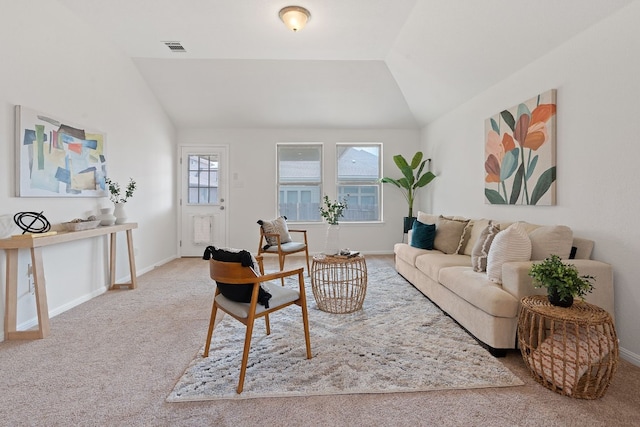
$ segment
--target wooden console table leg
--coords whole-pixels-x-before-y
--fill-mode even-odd
[[[34,280],[38,326],[38,330],[17,331],[17,285],[18,253],[18,249],[10,249],[6,250],[7,262],[7,273],[5,319],[5,338],[8,340],[31,339],[38,339],[45,338],[50,332],[47,297],[42,258],[42,248],[31,248],[31,255]]]
[[[129,266],[131,281],[128,283],[115,284],[116,244],[116,233],[111,233],[110,252],[110,289],[114,289],[123,287],[127,287],[134,290],[137,286],[137,282],[135,260],[132,232],[129,228],[126,232]]]
[[[5,249],[6,257],[6,283],[4,327],[5,338],[8,339],[11,334],[16,332],[17,324],[17,281],[18,259],[18,249]]]

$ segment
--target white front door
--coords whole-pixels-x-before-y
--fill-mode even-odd
[[[228,159],[226,146],[182,146],[180,155],[181,169],[180,206],[179,212],[181,227],[179,252],[181,257],[202,257],[205,248],[210,245],[221,247],[227,247],[227,193]]]

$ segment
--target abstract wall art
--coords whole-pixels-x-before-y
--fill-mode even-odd
[[[535,205],[556,205],[556,90],[552,89],[538,95],[511,108],[504,110],[485,121],[485,148],[484,159],[485,181],[485,204]]]
[[[102,197],[108,195],[105,188],[106,164],[105,148],[106,136],[103,132],[89,131],[49,115],[43,114],[22,106],[16,106],[16,192],[18,197]]]

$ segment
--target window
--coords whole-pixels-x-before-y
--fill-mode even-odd
[[[347,199],[348,208],[344,213],[343,221],[381,221],[380,202],[381,184],[379,180],[381,176],[381,144],[347,144],[341,143],[336,146],[337,160],[337,190],[339,200]]]
[[[322,144],[277,144],[278,181],[278,203],[280,215],[286,216],[289,221],[320,221],[319,206],[321,202],[322,168]]]
[[[213,204],[218,202],[218,161],[216,155],[188,155],[188,173],[189,177],[188,190],[188,204]]]

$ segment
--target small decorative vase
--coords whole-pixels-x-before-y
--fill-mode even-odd
[[[100,208],[101,214],[96,217],[101,221],[100,224],[102,226],[109,226],[114,225],[116,221],[116,217],[115,215],[111,213],[112,209],[113,208],[106,207],[108,208]]]
[[[326,233],[325,248],[323,253],[326,255],[334,255],[338,254],[340,249],[339,234],[340,229],[338,224],[329,224],[327,228]]]
[[[560,307],[567,308],[572,306],[574,300],[572,296],[570,296],[564,299],[561,299],[556,291],[549,291],[547,297],[549,301],[552,305]]]
[[[115,205],[113,215],[114,215],[116,219],[115,224],[121,224],[125,223],[127,219],[127,215],[124,209],[124,203],[116,203],[115,202],[114,207]]]

